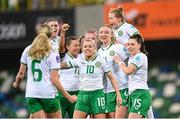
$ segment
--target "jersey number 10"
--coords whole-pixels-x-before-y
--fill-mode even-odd
[[[87,69],[86,72],[87,74],[91,74],[94,73],[94,66],[87,65]]]

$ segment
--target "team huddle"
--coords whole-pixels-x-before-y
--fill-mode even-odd
[[[13,82],[13,87],[17,88],[19,83],[24,77],[27,70],[27,78],[26,93],[25,95],[28,108],[30,114],[30,118],[87,118],[88,114],[92,118],[150,118],[154,118],[151,106],[151,97],[147,83],[148,69],[148,60],[143,37],[135,27],[125,21],[122,7],[111,10],[109,13],[109,25],[102,25],[98,30],[92,29],[85,31],[81,37],[71,36],[65,38],[65,32],[71,27],[67,24],[63,24],[61,30],[60,36],[58,36],[59,30],[58,22],[55,18],[51,18],[41,25],[37,32],[37,35],[31,45],[25,48],[20,59],[21,64],[14,83]]]

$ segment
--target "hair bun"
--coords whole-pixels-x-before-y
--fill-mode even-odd
[[[122,6],[121,6],[117,6],[117,9],[121,11],[122,13],[124,9]]]

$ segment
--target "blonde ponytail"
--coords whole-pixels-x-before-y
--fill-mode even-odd
[[[32,59],[40,60],[44,58],[45,57],[49,56],[49,55],[51,51],[51,44],[50,39],[49,39],[52,33],[52,30],[48,25],[44,24],[42,25],[41,25],[39,30],[38,33],[38,34],[35,38],[32,44],[31,43],[31,48],[29,49],[28,54]]]

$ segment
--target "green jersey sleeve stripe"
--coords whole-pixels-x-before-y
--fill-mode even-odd
[[[20,62],[21,63],[25,65],[28,65],[26,63]]]
[[[136,66],[138,70],[140,68],[135,64],[133,63],[130,63]]]
[[[110,71],[105,72],[106,74],[110,72],[112,70],[108,70]]]
[[[134,33],[132,36],[136,34],[141,34],[137,31],[135,32]]]

